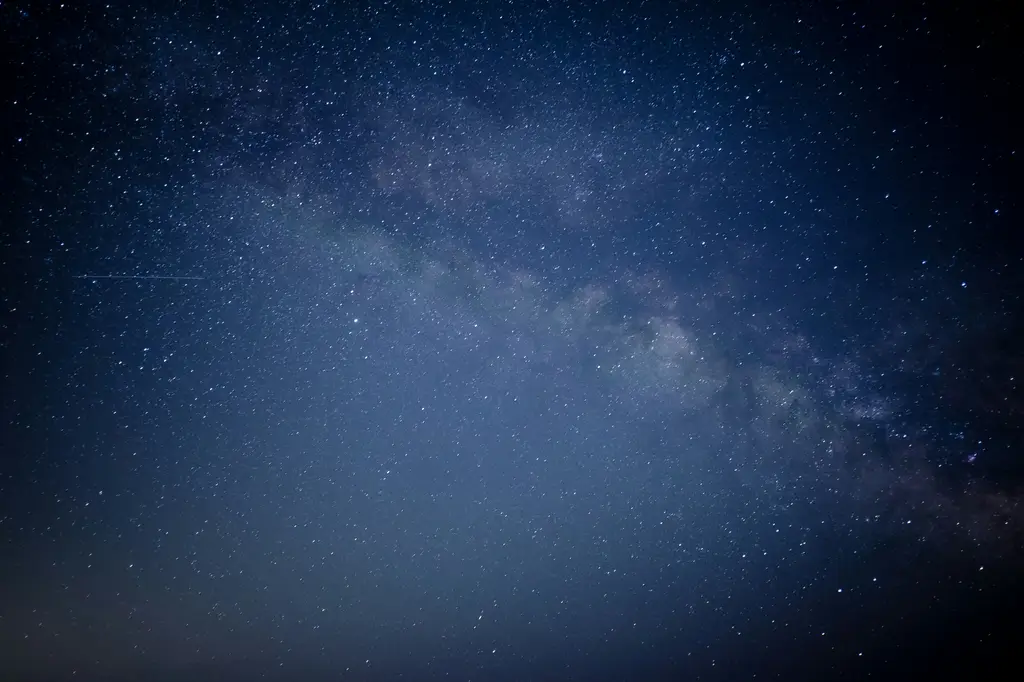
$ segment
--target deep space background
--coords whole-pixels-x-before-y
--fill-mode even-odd
[[[273,3],[253,2],[3,2],[0,240],[0,678],[7,680],[484,680],[993,679],[1019,676],[1024,545],[1024,361],[1020,224],[1019,27],[1013,3],[719,2]]]

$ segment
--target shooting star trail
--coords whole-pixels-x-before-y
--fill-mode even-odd
[[[193,276],[170,276],[148,275],[95,275],[87,274],[74,276],[76,279],[135,279],[158,280],[205,280],[205,277]]]

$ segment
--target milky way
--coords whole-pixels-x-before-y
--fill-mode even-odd
[[[6,548],[0,650],[17,676],[53,679],[174,675],[352,679],[625,679],[630,675],[731,679],[800,669],[813,680],[883,664],[885,644],[950,584],[975,596],[1012,568],[1023,527],[1016,451],[1021,398],[1013,381],[1011,256],[983,260],[959,231],[966,222],[996,231],[1010,208],[981,183],[945,191],[965,176],[947,129],[968,124],[956,110],[921,112],[930,94],[900,79],[942,77],[926,17],[741,10],[453,8],[132,9],[115,5],[73,15],[7,11],[28,74],[19,81],[16,229],[10,252],[34,264],[8,299],[19,340],[6,343],[5,450],[24,452],[4,472],[0,529]],[[918,45],[924,65],[896,68],[913,49],[876,43]],[[921,566],[950,566],[922,579]]]

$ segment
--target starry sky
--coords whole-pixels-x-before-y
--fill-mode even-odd
[[[0,259],[0,677],[6,680],[572,680],[901,679],[956,669],[981,678],[1024,642],[1017,622],[1024,596],[1015,579],[1024,568],[1024,351],[1021,347],[1020,141],[1010,100],[1020,88],[1009,3],[780,3],[126,2],[101,3],[4,2],[0,8],[4,66]]]

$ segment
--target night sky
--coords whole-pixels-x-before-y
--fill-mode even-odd
[[[1024,646],[1024,388],[1024,252],[1015,241],[1021,226],[1020,30],[1011,2],[931,3],[676,2],[488,3],[22,2],[0,4],[4,81],[0,111],[0,680],[453,680],[481,682],[667,680],[987,679]]]

